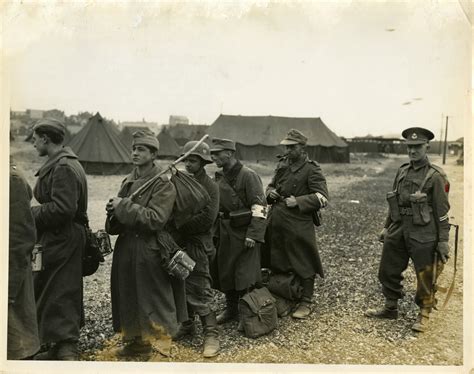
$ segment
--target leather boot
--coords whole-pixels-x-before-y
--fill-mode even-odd
[[[202,324],[204,336],[203,357],[210,358],[218,355],[220,348],[220,344],[218,335],[218,330],[216,316],[214,312],[212,312],[205,316],[200,316]]]
[[[56,356],[57,350],[57,345],[55,344],[45,351],[41,352],[36,354],[33,359],[36,360],[57,360]]]
[[[308,317],[310,315],[311,311],[311,302],[305,301],[301,301],[298,305],[295,311],[293,312],[292,317],[298,319],[304,319]]]
[[[191,320],[184,321],[180,326],[177,333],[173,336],[173,340],[177,341],[182,339],[187,336],[191,336],[195,334],[196,332],[196,326],[194,320],[190,319]]]
[[[398,317],[398,300],[386,299],[384,307],[379,309],[369,309],[365,312],[365,316],[372,318],[387,319],[397,319]]]
[[[78,361],[79,359],[79,354],[77,345],[77,341],[73,340],[64,340],[66,341],[61,341],[56,344],[56,360],[71,361]]]
[[[419,332],[425,332],[427,329],[429,320],[429,316],[431,311],[430,308],[421,308],[416,321],[413,325],[412,330]]]
[[[131,357],[139,355],[149,355],[152,351],[152,346],[150,342],[142,340],[141,337],[137,337],[132,340],[125,343],[124,347],[115,351],[115,355],[122,357]]]
[[[218,324],[222,324],[233,320],[237,320],[239,315],[238,310],[238,294],[235,292],[228,292],[230,293],[226,293],[226,309],[217,316],[217,322]]]

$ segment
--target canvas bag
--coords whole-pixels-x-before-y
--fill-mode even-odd
[[[170,179],[176,189],[176,199],[174,207],[173,216],[176,228],[180,228],[184,224],[195,214],[204,208],[210,201],[210,196],[204,187],[193,177],[175,168],[172,176]]]
[[[266,287],[257,288],[246,294],[239,300],[239,310],[240,316],[244,329],[245,335],[250,338],[255,338],[269,333],[278,327],[278,317],[274,298]]]
[[[299,278],[296,274],[292,273],[272,273],[269,277],[268,285],[267,286],[270,292],[283,298],[289,300],[299,300],[302,295],[302,288],[301,283]]]

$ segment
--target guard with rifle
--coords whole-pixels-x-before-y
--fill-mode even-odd
[[[379,270],[379,276],[385,301],[384,307],[378,310],[366,310],[366,316],[378,318],[396,319],[398,315],[398,299],[403,298],[402,279],[411,257],[413,261],[417,278],[415,301],[420,310],[412,329],[418,332],[426,331],[431,311],[436,305],[436,281],[449,257],[449,231],[450,227],[448,214],[450,206],[448,196],[450,184],[442,168],[431,163],[427,156],[429,141],[435,137],[431,131],[417,126],[403,130],[402,135],[406,140],[408,154],[410,161],[399,168],[393,184],[393,189],[386,195],[390,210],[384,228],[380,234],[380,241],[384,243]]]
[[[295,274],[302,288],[302,293],[296,298],[297,305],[291,316],[301,319],[307,318],[311,312],[315,278],[316,274],[324,276],[315,235],[315,225],[320,226],[320,218],[319,211],[328,204],[328,191],[325,178],[318,163],[309,159],[305,150],[307,138],[304,134],[295,129],[291,129],[281,143],[286,149],[285,155],[280,159],[275,174],[266,191],[267,202],[272,205],[269,215],[265,243],[266,250],[270,253],[265,254],[269,259],[269,266],[272,272],[278,274]]]

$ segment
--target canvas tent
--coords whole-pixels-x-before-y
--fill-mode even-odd
[[[126,146],[127,150],[131,150],[132,146],[133,138],[133,133],[137,131],[150,131],[148,127],[144,126],[143,127],[133,126],[124,126],[121,131],[119,136],[122,143]]]
[[[160,144],[158,154],[158,158],[165,159],[174,159],[181,154],[181,148],[171,136],[167,130],[163,129],[159,134],[157,138]]]
[[[188,141],[199,140],[208,132],[209,126],[207,125],[194,125],[179,124],[171,126],[166,126],[166,129],[176,142],[179,146],[184,146]]]
[[[326,126],[320,118],[303,118],[268,116],[253,116],[225,115],[221,114],[211,126],[208,132],[211,137],[233,139],[236,143],[236,157],[243,160],[275,160],[277,155],[283,154],[284,148],[278,144],[291,128],[297,129],[304,133],[308,138],[306,150],[310,159],[323,163],[340,163],[349,162],[349,150],[348,145]]]
[[[88,174],[98,174],[102,175],[123,174],[129,173],[132,167],[130,152],[119,138],[119,131],[114,125],[104,121],[100,114],[96,113],[89,121],[80,132],[75,135],[68,144],[78,156],[81,163]]]

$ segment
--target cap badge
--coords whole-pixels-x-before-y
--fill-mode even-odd
[[[415,133],[413,133],[411,137],[413,139],[417,139],[417,134]]]

